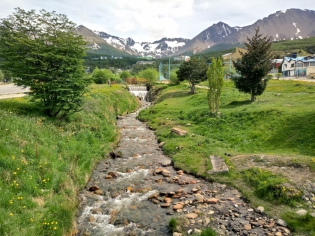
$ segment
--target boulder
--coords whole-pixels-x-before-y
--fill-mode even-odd
[[[259,206],[256,210],[257,212],[262,213],[264,212],[264,207],[263,206]]]
[[[189,132],[180,128],[176,128],[174,127],[171,132],[176,134],[180,136],[184,136]]]
[[[102,195],[103,193],[103,191],[99,189],[97,190],[95,190],[94,193],[98,195]]]
[[[117,178],[118,176],[119,175],[115,172],[108,172],[108,175],[112,176],[113,178]]]
[[[307,213],[307,211],[303,209],[301,209],[295,212],[295,213],[300,216],[305,216]]]
[[[280,219],[278,219],[277,224],[281,226],[286,227],[287,225],[287,224],[284,220]]]
[[[170,177],[171,175],[170,171],[169,171],[165,169],[162,170],[162,175],[165,177]]]
[[[206,203],[211,204],[217,204],[219,200],[220,199],[214,198],[209,198],[205,200]]]
[[[189,213],[185,215],[186,218],[191,219],[196,219],[198,216],[198,214],[194,213]]]
[[[98,187],[100,186],[94,185],[90,187],[89,186],[89,191],[93,191],[92,192],[96,190],[97,190],[101,189]]]
[[[173,210],[183,209],[181,208],[185,207],[181,204],[178,204],[177,202],[177,204],[173,206]]]

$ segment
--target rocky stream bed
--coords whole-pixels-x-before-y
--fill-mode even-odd
[[[278,236],[291,234],[284,221],[280,219],[269,219],[263,212],[263,206],[256,209],[251,208],[249,204],[243,200],[241,195],[238,191],[220,183],[211,183],[187,174],[180,170],[174,170],[170,158],[164,155],[157,141],[153,131],[144,124],[136,119],[137,112],[119,118],[116,123],[121,130],[121,139],[116,149],[111,153],[111,157],[100,162],[93,172],[85,190],[81,192],[79,197],[81,202],[78,215],[78,236],[120,236],[127,235],[131,236],[142,235],[158,236],[165,235],[187,235],[200,232],[204,228],[209,226],[216,230],[219,235],[274,235]],[[168,227],[168,223],[172,217],[179,217],[182,225],[181,232],[170,233]],[[143,102],[141,109],[148,107],[150,103]]]

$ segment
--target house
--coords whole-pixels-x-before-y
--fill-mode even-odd
[[[156,61],[137,61],[136,64],[139,65],[139,64],[142,65],[152,64]]]
[[[282,66],[282,70],[283,76],[307,76],[312,73],[312,74],[315,73],[315,57],[313,56],[299,57],[293,54],[291,57],[284,57]]]
[[[243,48],[236,47],[235,50],[235,52],[234,53],[230,53],[222,55],[222,57],[224,61],[232,59],[230,60],[234,60],[242,58],[241,52],[242,53],[246,53],[247,51],[247,49]]]
[[[281,65],[282,64],[284,59],[273,59],[272,62],[273,67],[271,71],[271,73],[278,73],[278,69]]]
[[[190,57],[188,56],[177,56],[179,57],[174,57],[174,61],[185,61],[186,62],[190,60]]]

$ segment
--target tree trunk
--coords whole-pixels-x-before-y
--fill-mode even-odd
[[[190,93],[194,94],[195,92],[195,84],[193,83],[191,83],[191,89]]]
[[[255,100],[255,96],[253,92],[251,94],[251,102],[254,102]]]

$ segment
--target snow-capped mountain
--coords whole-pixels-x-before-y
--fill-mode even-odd
[[[230,45],[244,43],[247,39],[247,37],[252,37],[255,33],[255,29],[259,27],[260,31],[263,35],[271,37],[273,41],[300,39],[315,36],[315,11],[311,10],[291,9],[279,11],[255,22],[254,24],[242,27],[232,27],[222,22],[213,25],[199,34],[187,43],[184,47],[177,51],[177,53],[183,53],[189,51],[196,53],[207,49],[215,45],[217,46],[221,44]]]
[[[109,44],[121,50],[123,50],[133,55],[151,56],[156,57],[161,57],[174,54],[177,50],[185,45],[190,39],[176,38],[163,38],[160,40],[152,42],[136,42],[130,37],[126,39],[111,35],[104,32],[94,31],[94,33],[98,35],[103,39]]]
[[[124,39],[104,32],[92,31],[83,26],[79,26],[77,31],[90,42],[90,48],[96,52],[102,44],[113,47],[121,53],[125,53],[128,55],[133,55],[152,56],[156,58],[172,55],[177,55],[187,53],[197,53],[212,48],[210,47],[223,49],[227,47],[231,47],[242,44],[246,41],[248,37],[252,37],[255,33],[255,29],[260,28],[260,33],[266,36],[270,36],[274,41],[300,39],[315,36],[315,10],[287,9],[289,10],[279,11],[255,22],[254,24],[248,26],[240,27],[236,26],[232,27],[223,22],[219,22],[206,29],[192,39],[176,38],[163,38],[160,40],[152,42],[136,42],[131,38]]]

